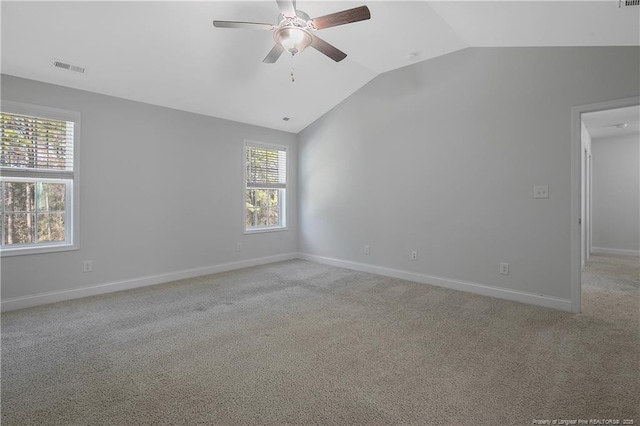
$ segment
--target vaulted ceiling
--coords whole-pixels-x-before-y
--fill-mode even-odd
[[[640,7],[618,7],[618,1],[472,1],[410,2],[361,0],[357,2],[297,1],[297,8],[314,17],[367,4],[371,12],[371,20],[322,30],[317,34],[349,55],[337,64],[310,47],[293,58],[284,54],[276,64],[265,64],[261,61],[274,44],[272,34],[266,31],[213,28],[212,20],[231,20],[276,23],[279,10],[274,0],[253,2],[241,1],[188,2],[104,2],[92,1],[60,2],[25,2],[1,1],[2,53],[1,69],[2,73],[296,133],[303,129],[379,74],[468,47],[481,46],[575,46],[640,45]],[[86,68],[84,75],[54,67],[54,59]],[[296,82],[290,81],[292,68]]]

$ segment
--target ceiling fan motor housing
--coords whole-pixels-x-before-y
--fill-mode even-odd
[[[300,10],[296,10],[296,17],[287,17],[280,13],[278,18],[279,26],[290,25],[294,25],[299,27],[310,28],[310,22],[312,19],[305,12]]]

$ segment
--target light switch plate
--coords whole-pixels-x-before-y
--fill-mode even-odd
[[[534,186],[534,198],[549,198],[549,190],[547,185],[543,185],[545,186]]]

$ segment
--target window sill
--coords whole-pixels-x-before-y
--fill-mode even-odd
[[[32,246],[26,247],[20,247],[4,248],[0,249],[0,257],[6,257],[24,255],[42,254],[58,252],[78,250],[80,248],[76,245],[70,244],[63,243],[65,244],[57,244],[41,245],[36,247]]]
[[[249,234],[266,233],[271,232],[288,231],[288,227],[284,226],[286,227],[269,227],[261,228],[249,229],[245,229],[244,234]]]

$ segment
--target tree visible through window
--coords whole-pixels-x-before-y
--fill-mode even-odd
[[[4,245],[39,243],[46,242],[62,242],[66,240],[65,222],[66,216],[66,183],[26,182],[2,181],[3,198],[4,234]]]
[[[4,254],[15,249],[25,249],[69,245],[73,245],[73,185],[75,177],[74,151],[76,121],[19,114],[4,111],[6,103],[3,103],[3,110],[0,114],[0,169],[2,173],[0,180],[1,245]]]
[[[245,227],[246,231],[265,229],[282,228],[286,226],[285,220],[286,180],[286,148],[248,143],[245,143],[246,161],[245,210]]]

